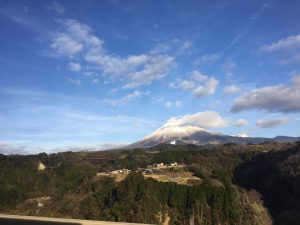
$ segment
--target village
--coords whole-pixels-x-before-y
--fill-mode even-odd
[[[186,165],[182,164],[178,164],[177,162],[175,162],[168,164],[160,163],[156,163],[152,165],[148,165],[147,168],[139,168],[135,171],[133,172],[141,172],[146,179],[150,179],[151,178],[160,182],[175,182],[179,184],[187,185],[191,185],[196,183],[200,183],[202,182],[201,178],[197,177],[191,172],[189,172],[185,171]],[[132,171],[128,169],[124,168],[125,169],[114,170],[109,172],[105,172],[97,173],[97,177],[102,177],[104,176],[109,177],[113,177],[118,182],[120,182],[126,178]]]

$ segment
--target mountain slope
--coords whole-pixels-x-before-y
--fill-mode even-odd
[[[283,151],[274,151],[258,154],[250,160],[243,163],[236,167],[234,173],[237,184],[248,189],[256,189],[262,195],[265,205],[269,210],[274,219],[274,224],[277,225],[286,224],[295,225],[299,224],[300,218],[300,142],[297,146]]]
[[[160,144],[164,143],[173,144],[188,144],[203,145],[212,144],[214,145],[230,143],[243,144],[251,143],[256,144],[261,143],[266,141],[289,142],[300,140],[300,138],[282,136],[278,136],[274,138],[250,137],[233,136],[210,132],[196,126],[187,125],[185,126],[174,126],[166,124],[155,131],[141,140],[130,145],[127,147],[134,148],[142,148],[151,147]]]

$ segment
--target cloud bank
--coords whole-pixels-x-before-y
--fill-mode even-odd
[[[285,50],[285,51],[287,50],[289,51],[294,50],[300,47],[300,34],[296,35],[293,35],[286,38],[280,39],[279,41],[269,44],[263,45],[261,48],[262,51],[271,53],[276,51]]]
[[[194,95],[197,97],[202,97],[214,94],[219,83],[219,81],[213,77],[210,77],[196,70],[195,70],[190,73],[186,75],[191,78],[189,79],[179,79],[175,82],[169,84],[170,87],[189,91]]]
[[[66,57],[70,60],[80,58],[81,61],[88,65],[90,65],[89,70],[99,70],[108,78],[113,81],[117,80],[121,81],[124,80],[123,88],[128,89],[151,84],[153,81],[162,79],[174,65],[174,58],[171,56],[163,54],[158,55],[146,54],[122,56],[110,53],[103,47],[104,41],[93,34],[93,30],[87,25],[72,19],[64,19],[59,21],[60,30],[52,34],[52,41],[50,48],[59,56]],[[78,63],[69,62],[69,69],[72,71],[77,72],[82,69]],[[82,71],[85,73],[92,73],[95,71]]]
[[[28,151],[27,151],[25,146],[21,146],[17,147],[6,143],[0,143],[0,154],[11,155],[21,155],[28,154]]]
[[[259,110],[263,110],[269,112],[295,113],[300,112],[300,74],[295,76],[288,84],[284,84],[272,86],[269,86],[252,90],[237,98],[231,108],[231,112],[238,112],[246,110],[250,110],[254,109]]]
[[[233,124],[237,127],[241,127],[244,126],[248,124],[248,120],[244,119],[239,119]]]
[[[224,95],[228,95],[237,93],[241,91],[242,90],[238,87],[234,85],[229,85],[231,86],[226,86],[224,89],[222,94]]]
[[[264,119],[260,119],[256,121],[256,125],[261,128],[274,128],[288,123],[288,121],[289,121],[287,117],[283,117],[281,118]]]
[[[175,117],[171,118],[167,121],[166,125],[171,126],[196,126],[203,129],[209,129],[216,128],[225,127],[228,125],[228,121],[220,116],[217,112],[209,111],[203,111],[205,112],[200,112],[193,114],[187,114],[181,117]]]
[[[130,102],[142,97],[143,95],[147,95],[150,93],[148,92],[142,92],[135,90],[134,92],[130,93],[125,96],[121,98],[115,99],[104,99],[103,102],[112,106],[116,106],[125,105],[129,103]]]
[[[296,63],[300,62],[300,34],[296,34],[298,35],[293,35],[279,40],[270,44],[263,45],[260,49],[263,52],[273,54],[276,52],[280,54],[281,58],[279,61],[279,65],[286,65],[292,63]]]

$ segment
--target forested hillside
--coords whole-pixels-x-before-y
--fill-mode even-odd
[[[87,219],[134,222],[164,224],[255,224],[271,224],[272,222],[267,210],[263,205],[260,194],[253,190],[246,190],[234,183],[237,168],[243,169],[256,158],[266,154],[283,154],[283,152],[296,151],[296,144],[265,143],[258,145],[239,146],[232,144],[208,148],[191,145],[181,146],[161,145],[148,149],[121,150],[98,152],[67,152],[48,155],[44,153],[38,155],[18,156],[10,156],[0,155],[0,212],[7,213],[59,217],[67,217]],[[185,166],[180,169],[191,173],[198,178],[199,182],[182,185],[175,182],[160,182],[151,178],[145,178],[141,169],[156,163],[172,163],[173,161]],[[124,180],[118,182],[112,177],[98,177],[97,173],[107,172],[124,168],[133,170]],[[287,162],[283,168],[289,168],[290,162]],[[265,151],[273,153],[262,153]]]
[[[266,206],[268,208],[274,219],[274,224],[288,224],[295,225],[299,224],[300,218],[300,147],[299,143],[298,145],[285,151],[272,151],[260,154],[257,155],[250,160],[237,166],[235,172],[235,178],[240,185],[248,189],[256,189],[261,193]]]

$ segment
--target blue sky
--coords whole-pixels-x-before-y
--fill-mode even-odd
[[[214,132],[222,132],[227,134],[272,137],[279,135],[300,136],[300,3],[295,0],[212,1],[170,1],[147,0],[123,1],[119,0],[103,1],[11,1],[0,0],[0,109],[0,147],[4,153],[25,152],[56,151],[70,147],[91,147],[105,148],[109,146],[130,143],[139,139],[161,126],[172,118],[178,121],[194,121],[196,125]],[[208,118],[206,123],[203,115]]]

